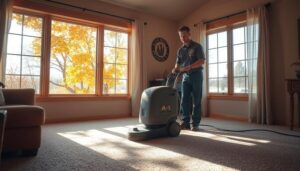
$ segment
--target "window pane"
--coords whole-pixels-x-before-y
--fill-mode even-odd
[[[52,20],[51,27],[51,47],[50,80],[50,94],[94,94],[95,92],[96,62],[96,41],[97,29],[95,28],[82,25]]]
[[[127,79],[127,65],[116,65],[116,78],[123,79]]]
[[[104,79],[103,82],[103,94],[115,94],[115,80],[113,79]]]
[[[218,51],[219,58],[219,62],[227,62],[227,47],[223,47],[225,48],[219,48]]]
[[[116,47],[123,48],[128,48],[128,34],[126,33],[117,33],[117,42]]]
[[[7,55],[6,64],[6,69],[5,73],[8,74],[20,74],[21,62],[21,57],[16,55]]]
[[[115,68],[115,64],[104,64],[103,75],[104,78],[108,78],[112,79],[110,78],[115,78],[116,72]]]
[[[11,23],[10,29],[9,33],[21,34],[22,32],[22,25],[23,15],[13,13]]]
[[[216,79],[209,79],[209,92],[213,93],[217,93],[218,91],[218,80]]]
[[[21,54],[21,36],[19,35],[15,35],[9,34],[8,36],[7,49],[7,53],[14,54]]]
[[[244,35],[244,27],[239,28],[233,29],[233,44],[245,43],[243,42],[245,42],[244,37],[245,33]]]
[[[227,78],[220,78],[219,81],[219,92],[226,93],[228,92],[228,83],[227,85],[228,81],[227,83]]]
[[[22,60],[22,74],[29,75],[40,75],[41,62],[39,57],[24,57],[23,55]]]
[[[40,86],[41,54],[41,49],[42,23],[43,19],[38,17],[26,16],[19,14],[13,13],[12,18],[10,33],[8,36],[7,50],[8,54],[6,60],[5,80],[7,87],[14,88],[34,88],[37,94],[39,92]],[[24,36],[26,34],[29,36]],[[37,56],[39,57],[32,57]]]
[[[224,32],[218,33],[218,47],[228,46],[227,45],[227,32],[226,31]]]
[[[241,45],[234,45],[233,50],[234,50],[234,54],[233,59],[235,61],[240,60],[244,60],[245,58],[245,45],[243,44],[239,44]]]
[[[218,47],[217,46],[217,34],[212,34],[208,36],[208,45],[209,43],[208,47],[209,49],[214,48]]]
[[[5,78],[5,84],[6,88],[20,88],[20,76],[12,75],[6,75]]]
[[[217,49],[212,49],[210,50],[209,51],[209,58],[208,59],[209,63],[217,63]]]
[[[23,34],[25,35],[41,37],[42,35],[42,19],[37,17],[28,16],[24,16],[24,23]]]
[[[209,78],[217,78],[218,74],[218,72],[217,68],[218,64],[209,64]]]
[[[116,80],[116,93],[119,94],[123,94],[127,93],[127,80]]]
[[[21,88],[34,88],[36,92],[34,93],[39,94],[40,86],[40,77],[38,76],[22,76],[21,84]]]
[[[116,39],[117,33],[113,31],[107,30],[105,30],[104,33],[104,46],[115,47],[116,47]]]
[[[239,62],[234,62],[234,77],[239,76],[245,76],[246,72],[245,74],[246,69],[245,66],[245,61],[237,61]]]
[[[234,78],[234,93],[247,93],[246,81],[245,77],[237,77],[239,78]]]
[[[31,37],[24,36],[23,39],[23,47],[22,54],[25,55],[41,56],[41,38]]]
[[[218,75],[220,77],[227,77],[228,73],[227,68],[227,63],[219,63],[218,66],[219,64],[219,68],[218,72],[219,70]]]
[[[107,63],[115,63],[115,59],[116,55],[115,50],[116,50],[115,48],[105,47],[104,48],[104,62]]]
[[[104,42],[105,46],[110,47],[112,52],[114,50],[114,54],[110,56],[114,55],[114,59],[106,59],[108,55],[105,54],[109,54],[105,52],[104,66],[103,71],[103,76],[106,81],[104,81],[103,86],[103,93],[106,94],[126,94],[128,90],[127,84],[128,74],[128,33],[118,32],[117,31],[105,30],[104,38]]]
[[[128,60],[128,53],[127,49],[120,49],[116,48],[116,63],[121,64],[127,64]]]

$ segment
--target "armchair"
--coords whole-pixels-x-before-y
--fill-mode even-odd
[[[35,105],[35,89],[2,89],[5,101],[5,105],[0,106],[0,110],[7,110],[7,115],[5,129],[4,133],[3,146],[2,152],[21,151],[23,155],[36,155],[40,146],[41,142],[41,126],[44,122],[45,115],[43,108]]]

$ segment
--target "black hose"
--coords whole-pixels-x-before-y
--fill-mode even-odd
[[[296,135],[284,133],[276,131],[264,129],[253,129],[237,130],[232,130],[219,128],[212,125],[204,124],[200,124],[200,126],[204,126],[211,127],[220,131],[233,132],[268,132],[275,133],[280,135],[289,136],[291,137],[300,138],[300,135]]]

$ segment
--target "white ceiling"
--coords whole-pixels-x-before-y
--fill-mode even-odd
[[[179,21],[184,18],[188,15],[193,12],[206,2],[207,0],[98,0],[105,2],[124,7],[132,9],[149,14],[150,14],[161,17],[176,21]]]

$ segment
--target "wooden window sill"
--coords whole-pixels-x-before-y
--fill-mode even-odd
[[[208,95],[208,99],[211,100],[209,99],[216,100],[225,100],[240,101],[248,101],[248,95]]]
[[[63,96],[54,95],[45,97],[41,96],[36,96],[36,102],[49,102],[66,101],[126,101],[131,100],[131,97],[128,95],[114,95],[92,96],[94,95],[86,96]]]

